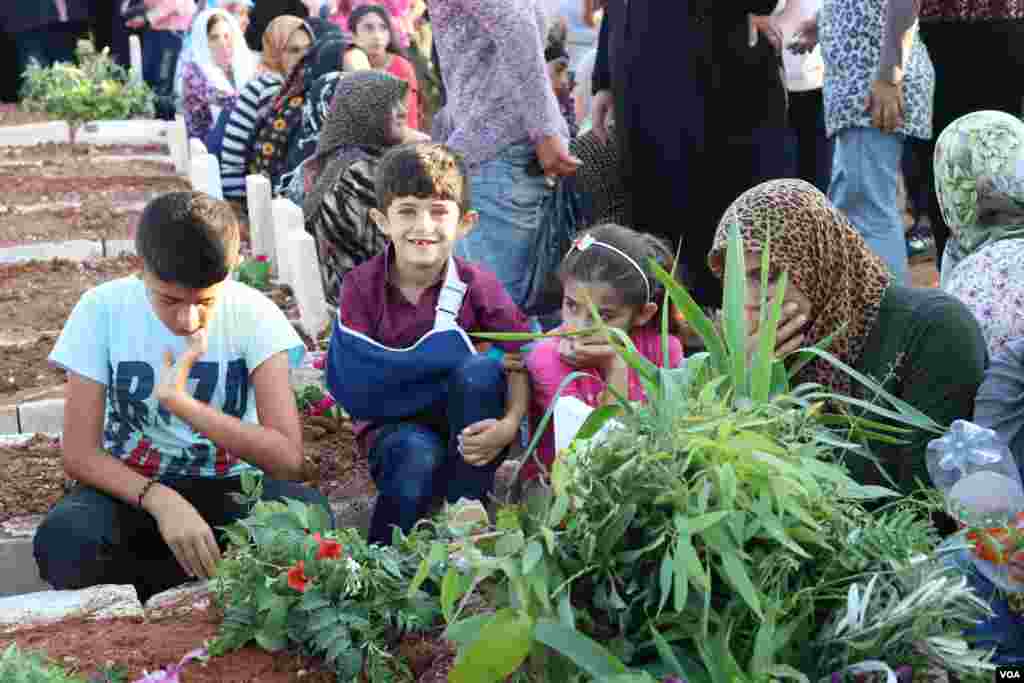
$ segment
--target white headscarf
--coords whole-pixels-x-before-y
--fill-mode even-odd
[[[199,14],[193,23],[191,42],[191,60],[200,67],[209,82],[219,91],[231,93],[240,91],[255,74],[258,63],[257,57],[249,50],[236,19],[223,9],[216,8],[206,10]],[[208,32],[209,20],[218,15],[227,21],[232,37],[233,51],[232,68],[234,85],[229,79],[226,73],[214,60],[209,45]]]

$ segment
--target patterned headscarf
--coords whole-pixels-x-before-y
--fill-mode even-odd
[[[262,67],[269,72],[277,73],[284,77],[289,75],[285,72],[284,59],[288,44],[295,32],[301,30],[306,31],[312,41],[313,29],[301,19],[291,15],[283,15],[274,19],[264,31],[262,39]]]
[[[954,268],[945,289],[966,305],[976,318],[984,336],[990,356],[997,354],[1014,338],[1024,337],[1024,238],[1018,239],[1003,239],[990,243],[971,254]]]
[[[588,210],[587,225],[580,228],[607,223],[626,225],[626,190],[623,182],[617,147],[613,139],[604,144],[592,130],[571,141],[569,147],[571,153],[583,162],[574,176],[577,189],[587,200]]]
[[[270,178],[274,194],[280,194],[282,177],[289,167],[289,151],[301,133],[304,105],[313,86],[321,76],[333,71],[341,71],[342,59],[347,45],[344,40],[332,35],[326,39],[317,41],[288,77],[277,96],[273,101],[260,128],[255,136],[249,159],[249,173],[265,175]]]
[[[366,154],[378,155],[386,147],[395,143],[388,139],[388,129],[394,108],[403,101],[408,91],[408,83],[385,73],[372,70],[354,72],[343,75],[336,86],[333,106],[324,123],[316,153],[306,164],[305,179],[307,197],[304,203],[304,214],[311,217],[319,207],[324,195],[352,161]]]
[[[816,343],[845,326],[833,339],[827,350],[848,365],[855,366],[878,317],[880,303],[892,279],[884,261],[872,252],[858,232],[818,189],[804,181],[787,179],[765,182],[742,194],[726,211],[718,227],[708,259],[712,270],[721,277],[724,271],[725,253],[731,224],[738,221],[746,250],[759,251],[769,238],[772,270],[787,271],[789,284],[799,289],[811,302],[811,319],[808,332],[809,343]],[[803,368],[799,381],[816,381],[838,393],[850,394],[850,378],[825,361],[818,359]]]
[[[934,165],[936,191],[943,217],[951,232],[948,246],[955,260],[959,261],[991,242],[1009,238],[1024,238],[1024,122],[1007,113],[995,111],[979,111],[964,116],[951,123],[941,134],[936,142]]]

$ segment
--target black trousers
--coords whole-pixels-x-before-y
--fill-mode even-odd
[[[928,50],[935,68],[936,80],[934,100],[934,137],[919,152],[926,163],[922,164],[922,179],[930,189],[929,211],[940,267],[943,250],[950,232],[942,218],[934,188],[933,158],[935,141],[947,126],[961,116],[978,110],[1000,110],[1020,117],[1024,95],[1024,81],[1015,75],[1017,67],[1024,62],[1024,21],[996,21],[992,22],[922,22],[920,28],[922,38]],[[995,69],[1000,76],[989,77],[987,69]],[[992,87],[993,78],[999,87]]]
[[[790,165],[790,174],[814,185],[823,193],[827,194],[831,176],[833,146],[827,135],[824,118],[823,89],[789,92],[788,126],[792,145],[789,151]]]

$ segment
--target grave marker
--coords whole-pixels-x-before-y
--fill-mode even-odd
[[[315,239],[304,230],[290,232],[285,238],[284,247],[284,257],[288,265],[288,270],[294,275],[294,280],[291,284],[300,312],[300,324],[311,338],[315,340],[328,321],[328,307],[319,270]]]
[[[198,138],[189,138],[188,146],[190,157],[193,159],[200,155],[208,153],[208,151],[203,141]]]
[[[221,183],[219,166],[217,158],[207,152],[191,158],[189,179],[194,189],[217,199],[223,199],[223,191]]]
[[[143,78],[142,63],[142,50],[140,38],[136,35],[129,36],[130,60],[130,75],[133,82],[141,83]]]
[[[253,255],[264,255],[270,257],[272,269],[276,267],[273,262],[274,252],[272,202],[271,186],[268,178],[259,174],[246,176],[246,193],[250,230],[250,242]]]
[[[288,199],[280,198],[272,200],[273,227],[275,251],[271,258],[278,263],[278,281],[293,287],[298,274],[292,270],[290,260],[286,258],[285,249],[288,235],[295,232],[304,232],[304,216],[301,208]]]
[[[189,164],[189,145],[186,125],[182,116],[178,115],[167,127],[167,139],[170,155],[174,163],[176,172],[180,175],[187,175],[190,169]]]

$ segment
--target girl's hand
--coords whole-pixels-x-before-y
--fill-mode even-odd
[[[480,421],[466,427],[458,436],[459,451],[465,461],[470,464],[479,467],[489,464],[511,443],[518,433],[519,425],[508,420],[492,418]]]
[[[593,337],[573,337],[561,339],[559,345],[559,354],[562,360],[571,367],[579,369],[594,368],[608,368],[618,355],[614,348],[605,340]]]
[[[185,394],[190,371],[195,362],[208,351],[208,333],[206,328],[202,328],[188,337],[188,348],[176,361],[170,351],[165,351],[164,362],[156,389],[156,399],[171,411],[175,412],[172,406],[176,399]]]

